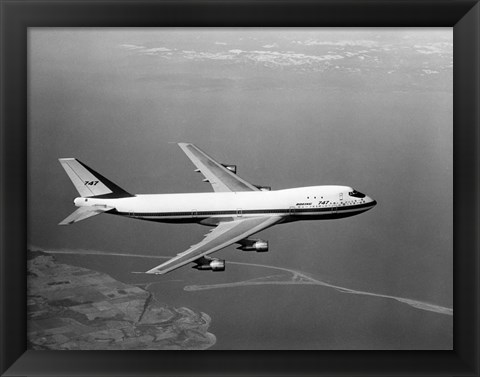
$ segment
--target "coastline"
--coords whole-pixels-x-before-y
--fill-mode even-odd
[[[84,268],[58,263],[53,256],[38,251],[28,251],[27,269],[28,273],[27,304],[28,312],[27,317],[28,329],[27,334],[28,348],[36,350],[206,350],[216,343],[216,336],[208,331],[211,321],[209,314],[194,311],[186,307],[174,308],[163,302],[149,291],[137,286],[128,285],[118,281],[106,274]]]

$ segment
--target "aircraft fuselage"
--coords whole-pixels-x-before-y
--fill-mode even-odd
[[[107,213],[143,220],[170,223],[199,223],[205,225],[216,225],[223,220],[259,216],[281,216],[285,219],[281,222],[288,222],[302,220],[311,220],[332,219],[352,216],[366,211],[376,206],[376,201],[346,186],[313,186],[271,191],[225,192],[139,195],[131,197],[111,199],[77,197],[74,202],[79,207],[87,206],[112,207]]]

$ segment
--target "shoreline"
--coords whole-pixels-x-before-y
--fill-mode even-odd
[[[206,313],[194,311],[186,307],[174,308],[163,302],[153,293],[141,287],[125,284],[104,273],[57,262],[54,256],[41,252],[29,251],[27,302],[28,345],[29,349],[71,350],[206,350],[216,343],[216,336],[208,331],[212,318]]]

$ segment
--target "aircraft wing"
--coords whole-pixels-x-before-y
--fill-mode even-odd
[[[232,192],[245,191],[260,191],[257,187],[244,180],[234,173],[229,170],[209,156],[193,144],[189,143],[178,143],[178,144],[198,169],[205,177],[208,182],[212,185],[214,191],[219,192],[234,191]]]
[[[282,218],[278,215],[273,217],[261,217],[247,218],[220,223],[218,226],[208,233],[202,241],[192,246],[187,250],[181,253],[164,263],[146,272],[149,274],[164,274],[185,265],[211,253],[215,252],[250,236],[279,222]]]

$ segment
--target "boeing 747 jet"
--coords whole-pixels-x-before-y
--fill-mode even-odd
[[[178,143],[180,147],[186,154],[204,177],[203,181],[211,183],[214,193],[202,193],[135,195],[129,193],[73,157],[58,159],[80,195],[73,202],[78,209],[59,224],[68,225],[102,213],[124,216],[136,219],[168,223],[195,223],[213,227],[203,240],[158,266],[146,271],[147,274],[164,274],[193,262],[193,268],[200,270],[225,271],[225,261],[208,256],[230,245],[237,244],[239,250],[262,252],[268,251],[268,241],[249,237],[276,224],[305,220],[322,220],[343,218],[356,215],[369,210],[377,204],[375,200],[347,186],[316,186],[274,190],[269,187],[251,184],[237,175],[237,166],[219,163],[192,143]]]

